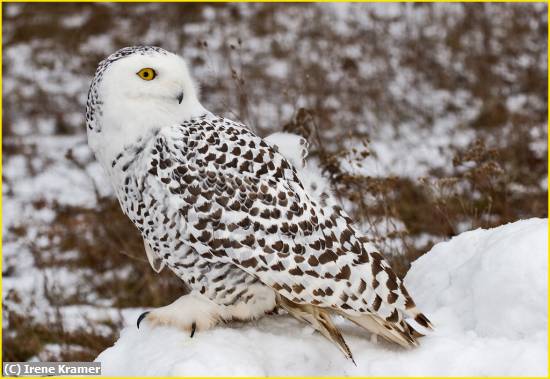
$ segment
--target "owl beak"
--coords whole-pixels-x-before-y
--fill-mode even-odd
[[[182,91],[177,97],[178,103],[181,104],[183,100],[183,97],[184,95]]]

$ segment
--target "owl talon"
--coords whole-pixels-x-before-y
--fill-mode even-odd
[[[148,311],[143,312],[138,318],[137,321],[137,328],[139,329],[140,324],[143,319],[151,312]]]
[[[174,327],[183,331],[192,339],[196,332],[201,332],[212,328],[220,322],[224,321],[223,312],[223,308],[213,302],[200,293],[192,293],[182,296],[171,304],[146,312],[139,317],[138,323],[142,321],[146,317],[147,324],[153,327],[161,326],[168,327]]]

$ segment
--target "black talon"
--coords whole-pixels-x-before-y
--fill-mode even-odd
[[[194,335],[196,330],[196,324],[194,321],[192,324],[192,328],[190,338],[193,338]]]
[[[144,312],[138,317],[137,322],[137,328],[139,329],[140,324],[143,319],[151,312],[147,311],[145,312]]]

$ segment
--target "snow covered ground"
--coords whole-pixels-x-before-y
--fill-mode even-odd
[[[192,339],[176,329],[143,327],[138,330],[131,319],[114,346],[101,353],[97,358],[103,365],[103,375],[187,376],[191,375],[210,376],[222,375],[243,376],[314,376],[319,375],[390,376],[547,376],[547,317],[548,219],[528,219],[488,230],[476,230],[463,233],[447,242],[440,243],[414,263],[405,280],[417,303],[436,325],[436,331],[423,339],[420,348],[406,351],[383,342],[372,344],[362,331],[337,319],[354,354],[357,366],[345,359],[337,349],[310,328],[287,316],[269,316],[255,322],[231,324],[198,334]]]

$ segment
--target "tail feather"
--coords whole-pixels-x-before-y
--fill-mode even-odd
[[[417,313],[414,319],[418,324],[430,330],[432,330],[434,329],[433,325],[430,321],[425,315],[421,313]]]
[[[345,356],[350,359],[355,363],[352,353],[340,332],[331,320],[330,312],[335,312],[366,330],[375,335],[379,335],[388,341],[399,345],[406,348],[411,348],[419,345],[418,338],[425,336],[404,320],[400,316],[398,321],[394,322],[386,320],[374,313],[368,313],[357,315],[351,315],[342,310],[328,309],[323,308],[309,304],[300,304],[290,301],[277,293],[277,304],[288,312],[292,316],[309,324],[313,327],[329,340],[338,346]],[[411,317],[421,326],[427,329],[433,329],[433,326],[427,317],[415,308],[415,307],[405,310],[406,315]]]
[[[416,330],[409,324],[405,322],[405,324],[410,334],[411,335],[415,338],[419,338],[424,336],[425,335],[421,333]]]
[[[301,304],[295,303],[277,294],[277,301],[280,306],[286,310],[289,314],[298,319],[307,322],[329,340],[338,346],[338,347],[344,354],[348,358],[355,364],[352,353],[340,332],[334,324],[328,312],[322,308],[307,304]]]
[[[394,323],[386,321],[374,314],[366,314],[358,316],[353,316],[341,311],[339,313],[344,317],[370,332],[374,334],[379,335],[390,342],[395,343],[406,348],[414,347],[419,345],[417,338],[421,334],[417,332],[409,325],[405,322]]]

